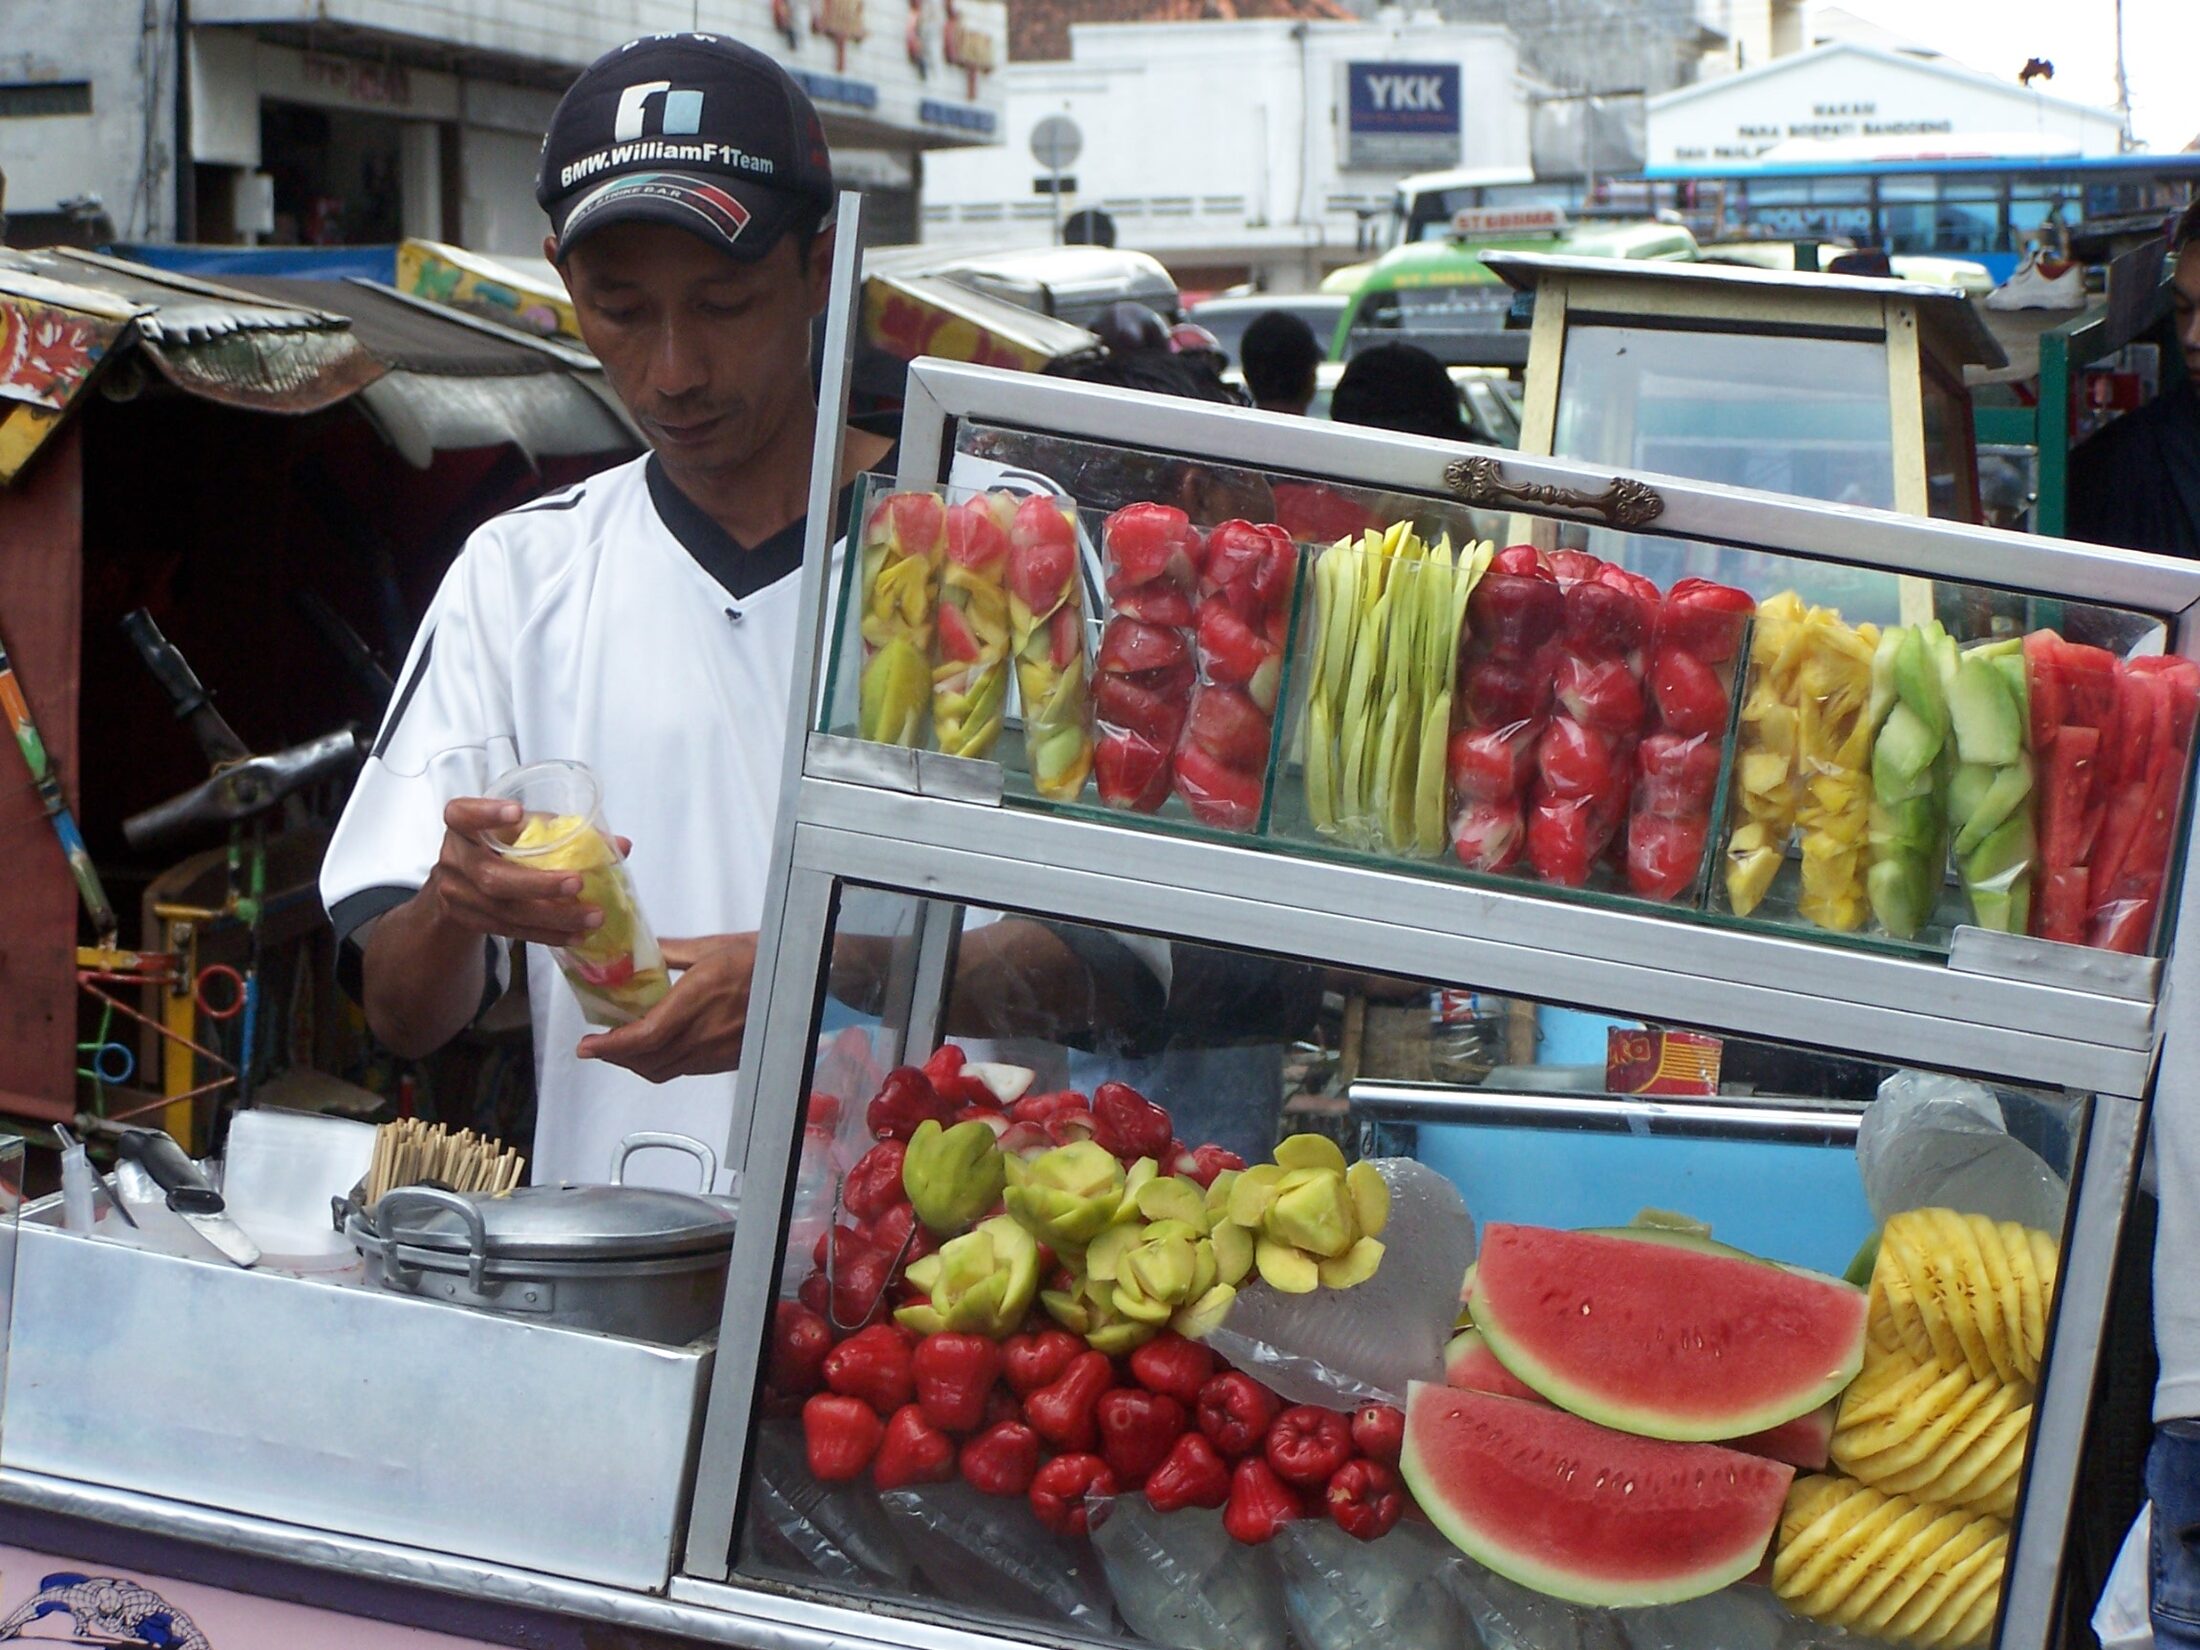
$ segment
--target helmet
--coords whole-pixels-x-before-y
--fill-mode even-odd
[[[1168,337],[1170,351],[1177,354],[1204,353],[1222,356],[1226,353],[1213,333],[1197,323],[1188,321],[1179,323],[1170,329]]]
[[[1111,354],[1120,356],[1149,351],[1167,351],[1170,347],[1170,336],[1167,324],[1157,312],[1145,305],[1127,300],[1109,304],[1087,326],[1099,338]]]

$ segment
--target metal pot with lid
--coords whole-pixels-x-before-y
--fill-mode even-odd
[[[671,1345],[686,1345],[717,1330],[738,1204],[729,1198],[619,1184],[628,1156],[646,1146],[668,1146],[696,1157],[706,1188],[716,1180],[716,1157],[704,1143],[678,1135],[636,1134],[621,1144],[610,1185],[522,1187],[496,1199],[425,1186],[395,1187],[369,1209],[350,1199],[341,1204],[343,1230],[364,1258],[367,1280],[379,1287],[503,1315]]]

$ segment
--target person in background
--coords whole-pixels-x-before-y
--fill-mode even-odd
[[[2068,527],[2070,537],[2102,544],[2188,556],[2200,556],[2200,198],[2179,217],[2170,239],[2172,317],[2180,356],[2164,375],[2173,380],[2150,404],[2119,419],[2077,449],[2071,456]]]
[[[1457,388],[1442,364],[1430,353],[1411,344],[1393,343],[1367,349],[1351,359],[1331,397],[1330,415],[1333,421],[1457,441],[1473,439],[1464,419]]]
[[[1285,310],[1269,310],[1252,320],[1239,345],[1240,366],[1254,406],[1260,410],[1304,416],[1315,394],[1318,367],[1324,353],[1305,319]]]
[[[1226,379],[1228,356],[1212,332],[1194,322],[1178,322],[1169,332],[1170,351],[1183,366],[1200,380],[1207,391],[1204,397],[1238,405],[1247,404],[1244,395]]]

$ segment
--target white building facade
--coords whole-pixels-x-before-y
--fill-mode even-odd
[[[1154,254],[1189,288],[1210,289],[1250,280],[1276,291],[1309,290],[1327,271],[1362,258],[1362,226],[1387,203],[1400,174],[1465,164],[1525,176],[1529,160],[1530,94],[1511,37],[1503,28],[1392,13],[1368,22],[1218,21],[1072,25],[1070,60],[1011,64],[1005,72],[1001,145],[930,155],[925,166],[922,234],[926,245],[978,249],[1048,243],[1055,232],[1054,173],[1033,160],[1032,128],[1048,116],[1068,116],[1083,140],[1077,158],[1061,171],[1060,213],[1100,212],[1112,222],[1118,244]]]
[[[871,193],[873,213],[893,239],[912,237],[923,154],[936,148],[998,141],[1002,127],[998,66],[1005,54],[1004,0],[623,0],[592,7],[550,0],[195,0],[183,6],[145,6],[138,0],[0,0],[0,161],[16,242],[74,218],[92,239],[370,243],[417,235],[510,255],[538,250],[544,226],[531,194],[542,130],[562,88],[602,51],[641,34],[697,28],[738,37],[776,56],[805,84],[823,116],[843,182]]]
[[[2114,155],[2121,149],[2121,123],[2117,114],[1973,71],[1944,58],[1929,59],[1846,41],[1827,44],[1649,99],[1645,110],[1649,167],[1704,167],[1792,158],[1864,158],[1896,147],[1918,155],[2018,157]]]

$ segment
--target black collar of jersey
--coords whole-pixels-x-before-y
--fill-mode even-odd
[[[651,453],[645,463],[645,477],[651,500],[663,523],[693,559],[735,599],[746,599],[800,569],[806,540],[806,516],[800,517],[752,548],[742,545],[677,487],[666,473],[657,454]],[[845,531],[853,493],[852,483],[837,495],[834,514],[834,537]],[[898,448],[885,455],[877,468],[891,474],[898,463]]]

